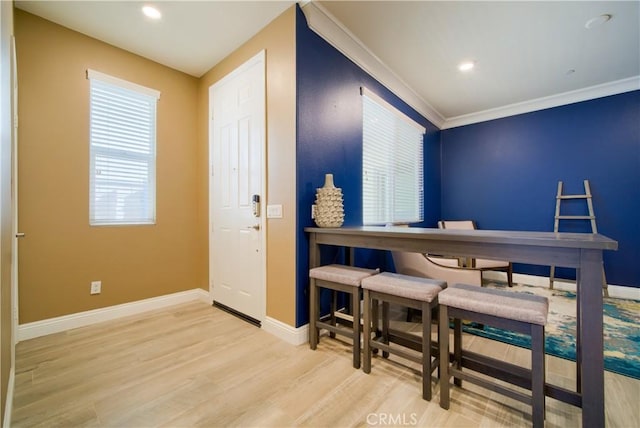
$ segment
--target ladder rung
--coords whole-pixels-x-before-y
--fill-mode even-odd
[[[591,195],[561,195],[556,197],[559,199],[586,199],[591,198]]]
[[[597,233],[596,221],[593,206],[592,196],[589,183],[589,180],[584,180],[584,194],[575,194],[563,195],[563,182],[559,180],[557,189],[554,228],[554,232],[558,232],[560,224],[560,220],[590,220],[592,233]],[[561,210],[562,200],[566,200],[569,199],[582,199],[586,200],[587,207],[589,215],[561,215]],[[603,263],[602,270],[603,288],[605,297],[609,296]],[[552,266],[550,272],[550,287],[552,290],[555,274],[555,266]]]

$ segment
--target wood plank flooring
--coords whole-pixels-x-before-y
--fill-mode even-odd
[[[304,345],[295,347],[227,313],[200,302],[194,302],[119,320],[26,341],[18,344],[12,426],[17,427],[224,427],[294,427],[298,426],[331,427],[392,426],[447,427],[510,427],[531,425],[530,407],[467,383],[461,388],[453,388],[449,412],[439,408],[439,390],[434,384],[434,397],[430,403],[421,399],[420,373],[417,365],[392,357],[389,361],[374,357],[371,375],[351,367],[350,347],[345,342],[323,338],[316,352]],[[605,372],[606,422],[609,427],[640,427],[640,381]],[[465,347],[526,366],[529,357],[527,350],[471,336],[465,336]],[[581,410],[548,398],[546,427],[576,427],[581,425]],[[575,364],[547,355],[547,380],[573,388]]]

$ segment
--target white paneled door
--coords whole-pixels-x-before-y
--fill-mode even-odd
[[[260,322],[264,320],[266,310],[265,251],[264,207],[265,133],[265,55],[263,51],[251,59],[210,88],[210,185],[209,190],[210,212],[210,290],[214,301]]]

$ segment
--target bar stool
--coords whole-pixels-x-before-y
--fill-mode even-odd
[[[362,280],[364,306],[363,317],[364,332],[363,371],[369,374],[371,370],[371,359],[372,349],[382,349],[384,358],[391,353],[418,363],[422,364],[422,398],[429,401],[432,395],[431,386],[431,374],[438,366],[438,352],[432,352],[431,329],[431,319],[432,311],[438,307],[438,295],[447,285],[445,281],[410,276],[385,272]],[[422,335],[418,336],[389,329],[389,303],[396,303],[406,307],[422,311]],[[372,337],[372,323],[376,332],[378,323],[377,314],[378,301],[382,301],[382,336],[378,338]],[[414,353],[410,353],[409,349],[420,351],[421,355],[417,357]],[[434,355],[433,364],[430,358]]]
[[[322,327],[331,333],[345,336],[353,339],[353,368],[360,368],[360,338],[361,334],[360,313],[360,288],[361,280],[377,273],[377,270],[333,264],[314,268],[309,270],[310,282],[310,317],[309,340],[311,349],[315,350],[319,341],[319,331]],[[337,291],[348,293],[350,297],[352,319],[350,328],[346,328],[338,325],[336,316],[337,310],[335,302],[335,295]],[[319,294],[322,288],[333,290],[329,316],[321,317]]]
[[[440,398],[440,408],[449,409],[449,380],[453,375],[455,385],[462,386],[462,379],[528,404],[532,405],[533,427],[544,427],[545,411],[545,340],[544,327],[547,321],[548,309],[548,301],[545,297],[462,284],[456,284],[439,293]],[[471,371],[484,366],[484,374],[531,390],[530,395],[503,386],[462,369],[463,355],[462,344],[462,319],[476,322],[529,335],[531,339],[531,370],[502,361],[466,351],[463,357],[474,367]],[[452,365],[449,364],[449,318],[454,318],[454,355]]]

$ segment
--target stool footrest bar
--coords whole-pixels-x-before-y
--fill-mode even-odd
[[[319,328],[324,329],[337,334],[351,338],[355,337],[354,336],[353,331],[348,329],[336,326],[323,322],[317,322],[316,325]]]
[[[416,355],[398,348],[387,344],[381,343],[377,340],[372,340],[369,345],[373,348],[392,353],[406,359],[413,361],[417,363],[422,363],[422,355]]]
[[[449,370],[449,374],[455,378],[468,381],[482,387],[509,397],[529,405],[533,404],[531,396],[508,388],[470,373],[464,372],[456,368],[452,367]]]
[[[481,373],[526,389],[531,389],[531,370],[526,368],[502,361],[493,359],[470,351],[462,350],[462,366],[471,370]]]

